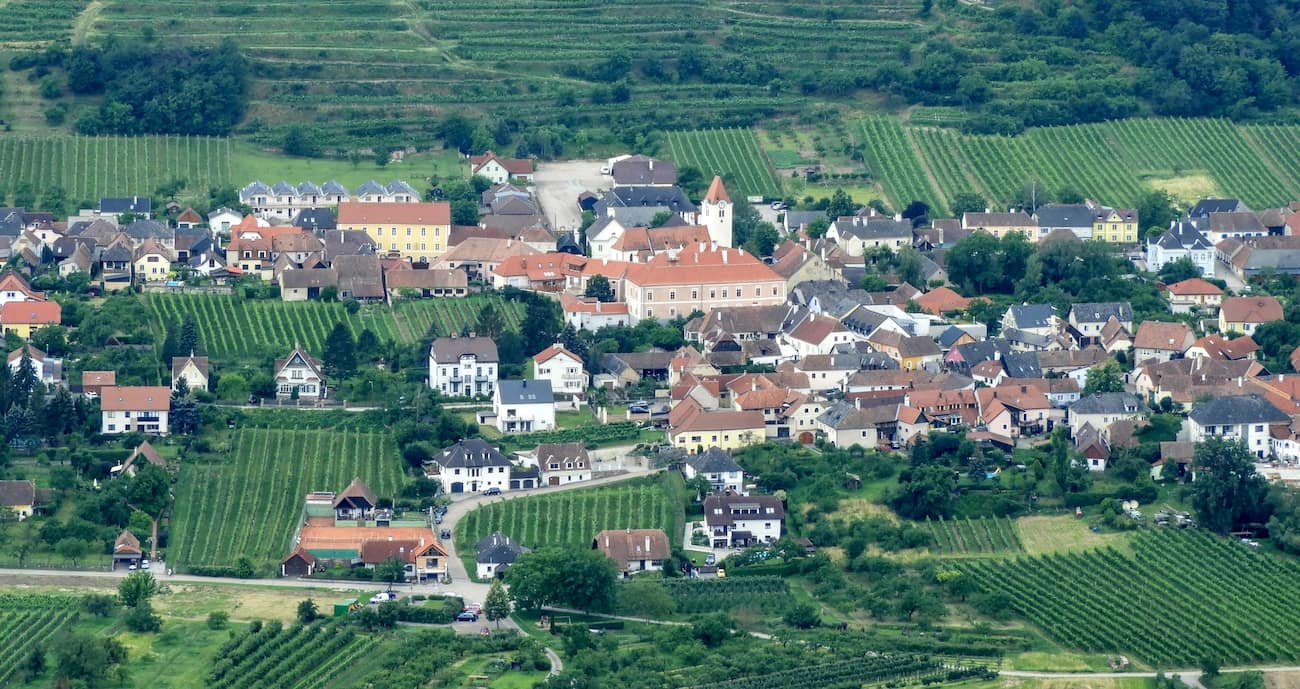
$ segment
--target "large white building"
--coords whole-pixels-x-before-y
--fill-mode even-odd
[[[1252,453],[1261,458],[1270,455],[1271,427],[1275,425],[1289,426],[1291,418],[1259,394],[1221,397],[1197,406],[1189,413],[1188,420],[1191,442],[1201,442],[1214,435],[1225,439],[1244,442]]]
[[[780,499],[774,496],[745,496],[728,493],[707,496],[703,504],[706,525],[709,533],[710,546],[717,548],[742,548],[761,543],[773,543],[781,537],[784,507]]]
[[[573,398],[580,397],[586,392],[588,384],[588,375],[584,368],[582,359],[558,343],[549,347],[533,357],[534,366],[533,379],[550,381],[553,393]]]
[[[480,492],[494,487],[504,492],[509,489],[512,464],[496,447],[481,439],[472,438],[461,441],[445,450],[431,460],[433,478],[438,478],[448,493]]]
[[[1167,264],[1185,257],[1189,258],[1197,266],[1204,277],[1213,277],[1215,273],[1215,247],[1210,241],[1195,225],[1188,221],[1174,221],[1169,229],[1156,236],[1148,238],[1146,262],[1149,271],[1158,272]]]
[[[556,426],[554,396],[550,382],[546,380],[503,380],[498,382],[493,397],[493,408],[496,416],[495,423],[497,430],[503,433],[523,433],[554,430]]]
[[[169,431],[170,388],[166,386],[104,386],[100,392],[101,422],[101,434],[121,434],[135,432],[153,435],[167,435]]]
[[[488,337],[462,337],[452,336],[436,338],[431,348],[429,362],[429,386],[444,395],[462,397],[490,396],[494,394],[498,376],[499,355],[495,343]]]

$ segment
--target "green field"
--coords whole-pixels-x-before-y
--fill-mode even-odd
[[[961,191],[975,191],[998,205],[1009,205],[1029,180],[1039,180],[1051,194],[1069,188],[1109,205],[1132,205],[1141,194],[1164,181],[1199,175],[1211,177],[1217,188],[1257,209],[1282,205],[1300,195],[1300,178],[1293,173],[1300,161],[1300,126],[1237,125],[1221,119],[1133,119],[1104,123],[1033,129],[1014,137],[962,135],[952,130],[929,127],[905,127],[894,118],[876,117],[863,120],[861,131],[871,165],[896,209],[904,207],[915,198],[931,203],[942,196],[948,200]]]
[[[735,576],[727,578],[700,579],[672,578],[659,581],[674,600],[677,612],[690,614],[694,613],[725,612],[740,608],[751,608],[767,612],[782,612],[794,602],[789,586],[783,578],[772,576]]]
[[[678,542],[681,534],[674,535],[681,518],[681,507],[673,502],[660,481],[646,480],[616,486],[573,490],[557,494],[525,497],[487,504],[471,511],[457,527],[457,542],[472,544],[495,532],[500,532],[531,548],[566,545],[588,547],[597,532],[608,529],[641,528],[660,528],[668,534],[671,542]]]
[[[1300,627],[1292,602],[1300,598],[1300,565],[1293,560],[1253,551],[1238,543],[1203,532],[1150,531],[1138,534],[1132,542],[1132,556],[1110,548],[1071,553],[1002,560],[963,560],[956,566],[974,578],[981,590],[1006,594],[1007,604],[1061,645],[1090,652],[1124,653],[1156,666],[1191,667],[1206,659],[1226,665],[1268,662],[1294,662],[1300,655],[1300,648],[1294,643]]]
[[[975,519],[940,519],[936,521],[927,520],[926,526],[934,538],[933,550],[937,553],[952,555],[963,554],[977,554],[1001,552],[1021,552],[1025,549],[1021,543],[1015,521],[1008,518],[990,518]]]
[[[313,491],[340,491],[358,475],[380,496],[394,497],[403,482],[402,465],[391,435],[377,432],[243,428],[230,434],[231,449],[217,462],[200,461],[183,463],[175,490],[176,506],[167,558],[179,571],[192,566],[233,566],[240,557],[248,557],[262,574],[288,553],[306,493]]]
[[[0,594],[0,686],[10,686],[23,663],[34,649],[41,648],[48,650],[49,643],[73,621],[80,600],[75,597],[52,594]]]
[[[771,199],[781,197],[781,190],[771,164],[764,155],[752,130],[744,129],[714,129],[708,130],[670,132],[667,137],[670,158],[679,165],[693,166],[703,172],[706,179],[721,175],[734,202],[749,196],[760,196]]]
[[[179,323],[185,314],[192,313],[197,318],[203,351],[210,357],[221,360],[285,355],[297,342],[312,353],[319,353],[331,328],[339,321],[347,323],[355,337],[368,328],[382,340],[410,343],[419,340],[433,329],[439,335],[456,333],[475,324],[480,310],[487,304],[493,304],[503,316],[508,327],[517,329],[524,313],[522,305],[493,294],[457,299],[404,300],[391,307],[381,304],[364,306],[354,315],[348,314],[340,302],[284,302],[277,300],[236,300],[225,294],[152,294],[145,297],[159,324]]]

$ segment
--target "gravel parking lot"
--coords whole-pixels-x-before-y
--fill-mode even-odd
[[[577,205],[577,196],[584,191],[595,192],[612,187],[612,177],[600,174],[600,168],[606,164],[604,160],[577,160],[551,163],[539,163],[534,175],[534,186],[543,211],[550,223],[553,230],[557,232],[573,231],[581,225],[581,212]]]

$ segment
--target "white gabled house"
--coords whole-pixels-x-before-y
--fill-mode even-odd
[[[522,433],[553,430],[555,426],[555,403],[550,381],[546,380],[502,380],[497,384],[493,396],[493,408],[496,416],[495,423],[497,430],[503,433]]]
[[[706,452],[689,455],[684,461],[682,472],[685,479],[689,481],[701,476],[708,481],[712,492],[721,493],[729,491],[743,496],[743,470],[728,453],[717,447],[711,447]]]
[[[101,434],[121,434],[133,432],[155,435],[167,435],[169,431],[170,389],[165,386],[104,386],[100,392],[101,422]]]
[[[743,496],[732,493],[723,493],[706,497],[704,501],[704,513],[711,546],[715,548],[742,548],[761,543],[771,543],[781,538],[784,506],[781,500],[774,496]]]
[[[581,397],[586,392],[588,377],[581,358],[557,342],[533,357],[533,379],[549,381],[555,394],[575,398]]]
[[[503,492],[509,489],[512,464],[496,447],[481,439],[472,438],[463,440],[444,450],[430,461],[430,477],[438,479],[448,493],[480,492],[494,487]]]
[[[276,399],[292,399],[296,393],[297,399],[317,400],[324,399],[326,395],[325,379],[320,361],[311,357],[299,346],[296,346],[289,356],[283,359],[277,359],[275,365]]]

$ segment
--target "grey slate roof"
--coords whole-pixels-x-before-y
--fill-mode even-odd
[[[596,205],[595,211],[598,216],[606,215],[609,208],[633,207],[666,209],[675,213],[686,212],[695,212],[697,208],[679,187],[626,186],[618,186],[605,193]]]
[[[1073,319],[1080,323],[1106,323],[1113,316],[1122,322],[1133,321],[1133,313],[1131,304],[1127,302],[1104,302],[1102,303],[1078,303],[1073,305],[1071,312]]]
[[[1209,199],[1203,199],[1197,202],[1188,213],[1188,217],[1193,218],[1198,218],[1207,217],[1212,213],[1218,213],[1233,212],[1249,210],[1239,199],[1217,199],[1211,198]]]
[[[610,170],[616,185],[675,184],[677,175],[675,164],[671,161],[656,160],[643,155],[635,155],[615,163]]]
[[[1116,414],[1133,413],[1142,411],[1146,408],[1141,399],[1131,393],[1123,392],[1113,392],[1109,393],[1097,393],[1083,397],[1068,408],[1072,414]]]
[[[1250,395],[1219,397],[1209,402],[1198,405],[1190,412],[1189,418],[1202,425],[1269,424],[1290,423],[1290,417],[1260,395]]]
[[[153,220],[135,220],[124,228],[122,231],[134,240],[139,241],[151,238],[159,239],[174,238],[174,231],[161,222]]]
[[[458,363],[463,355],[474,354],[480,362],[493,363],[499,362],[498,350],[494,341],[486,337],[441,337],[436,339],[432,345],[432,351],[435,363],[442,364]]]
[[[147,196],[132,196],[130,197],[109,197],[101,198],[99,209],[101,213],[124,213],[128,212],[140,214],[152,213],[152,199]]]
[[[1040,228],[1091,228],[1093,224],[1093,211],[1085,204],[1053,204],[1040,207],[1037,212],[1036,217]]]
[[[529,550],[512,539],[498,532],[494,533],[476,543],[476,562],[484,564],[511,564],[522,554]]]
[[[301,227],[318,232],[337,229],[337,221],[331,209],[327,208],[314,208],[301,210],[290,223],[294,226]]]
[[[715,446],[704,453],[688,456],[684,461],[698,473],[726,473],[741,472],[742,468],[734,461],[728,453]]]
[[[554,399],[550,380],[502,380],[497,383],[497,390],[502,404],[554,404]]]
[[[1192,223],[1184,221],[1179,221],[1172,224],[1171,228],[1162,233],[1156,238],[1154,243],[1161,248],[1167,250],[1205,250],[1210,249],[1212,245],[1202,232]]]
[[[350,194],[348,189],[336,181],[330,180],[322,185],[321,190],[325,195],[338,196],[336,195],[349,196]]]
[[[469,438],[461,441],[443,450],[433,461],[443,468],[474,468],[506,466],[510,466],[511,462],[497,447],[479,438]]]
[[[1008,376],[1015,378],[1042,378],[1042,373],[1036,352],[1008,352],[1002,359],[1003,366]]]
[[[912,236],[912,228],[909,221],[896,221],[891,218],[876,218],[866,219],[855,216],[836,219],[834,225],[835,229],[840,234],[866,240],[890,239],[905,238],[910,240]]]
[[[1053,307],[1048,304],[1023,304],[1010,307],[1010,312],[1018,327],[1025,328],[1047,327],[1051,323],[1051,318],[1054,314]]]

